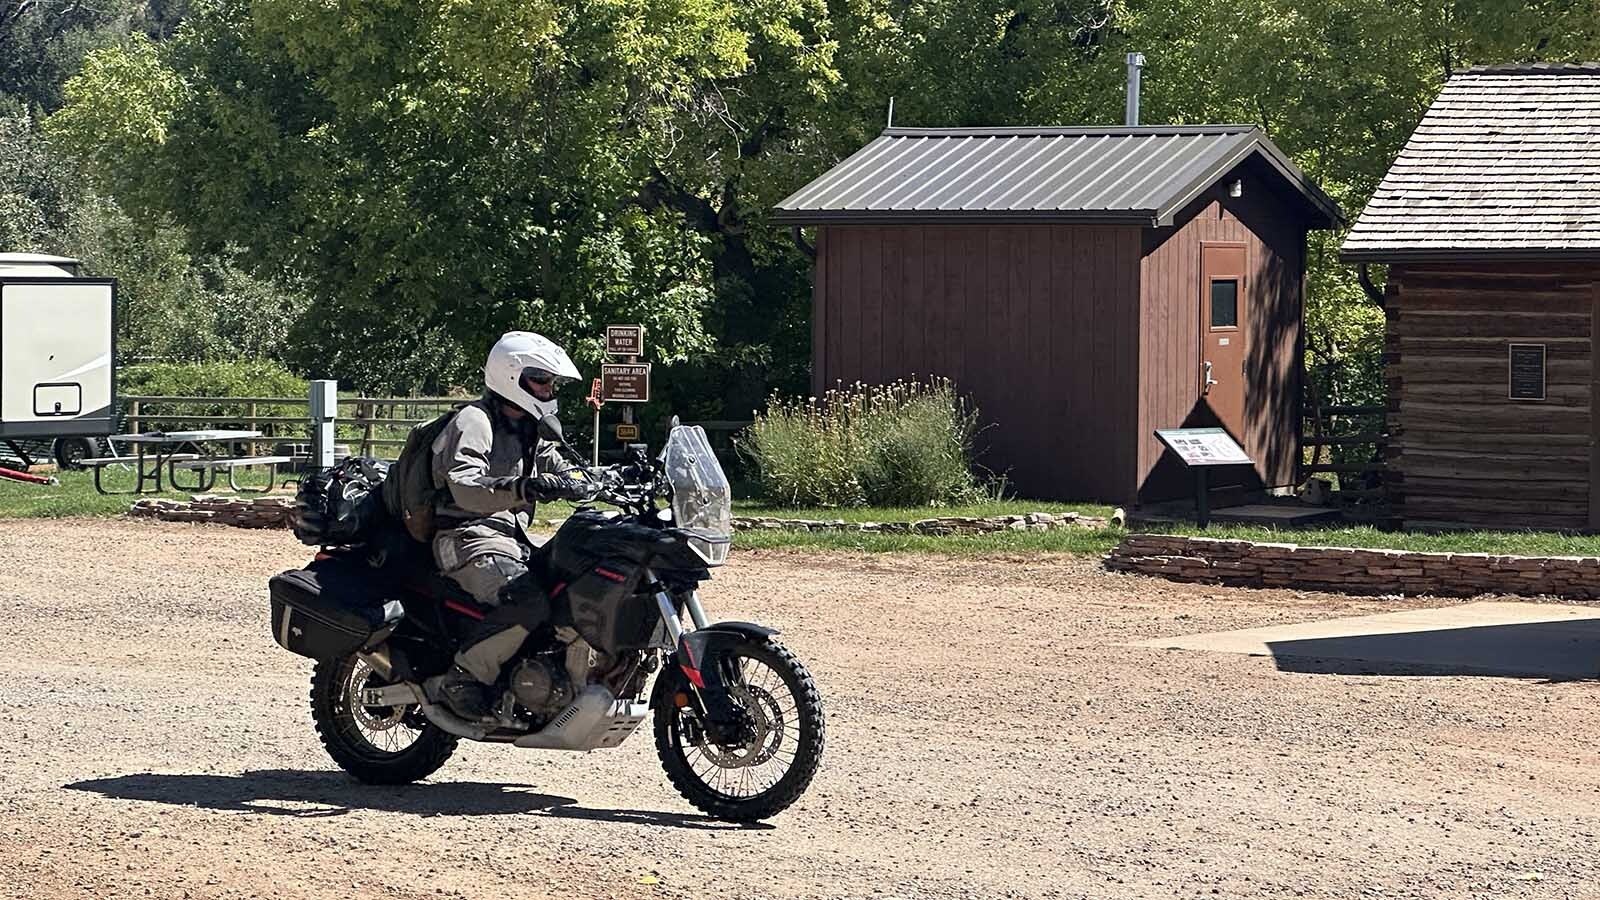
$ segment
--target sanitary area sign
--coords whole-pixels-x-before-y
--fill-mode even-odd
[[[650,397],[650,381],[651,365],[647,363],[604,363],[601,367],[601,397],[606,402],[639,403],[649,402]]]
[[[1156,436],[1189,467],[1249,464],[1253,462],[1235,440],[1222,428],[1157,429]]]

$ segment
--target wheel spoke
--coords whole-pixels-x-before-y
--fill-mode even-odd
[[[759,743],[726,750],[710,744],[691,744],[685,738],[681,727],[674,727],[675,741],[690,772],[708,790],[727,799],[742,800],[751,798],[770,790],[780,783],[796,762],[800,716],[800,699],[791,690],[782,672],[762,660],[741,654],[727,670],[733,679],[733,698],[754,717]]]
[[[407,750],[421,738],[423,732],[404,724],[413,706],[372,708],[362,705],[361,695],[371,684],[376,672],[365,662],[357,660],[339,682],[343,687],[335,707],[339,727],[352,741],[366,748],[367,756],[380,757],[397,755]]]

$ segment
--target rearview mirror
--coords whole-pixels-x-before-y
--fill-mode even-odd
[[[538,434],[542,439],[564,445],[565,441],[561,421],[554,415],[546,415],[538,421],[537,426]]]

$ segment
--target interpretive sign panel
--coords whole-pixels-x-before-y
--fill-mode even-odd
[[[1157,437],[1189,467],[1245,464],[1249,464],[1253,461],[1223,428],[1189,428],[1160,430],[1156,431]]]

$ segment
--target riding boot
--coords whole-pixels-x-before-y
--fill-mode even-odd
[[[477,722],[492,721],[492,708],[486,685],[479,681],[475,675],[459,665],[455,665],[446,673],[437,677],[431,686],[433,691],[456,715],[469,721]]]

